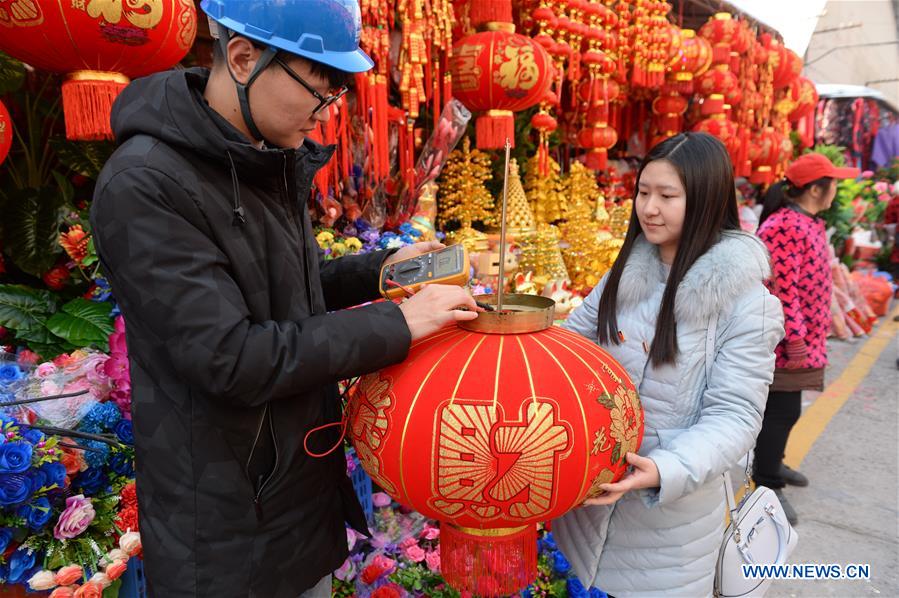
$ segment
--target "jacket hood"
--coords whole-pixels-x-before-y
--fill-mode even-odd
[[[247,138],[207,104],[203,95],[209,76],[209,69],[194,69],[166,71],[136,80],[123,90],[112,109],[111,123],[116,140],[120,145],[134,136],[146,135],[157,139],[178,150],[188,150],[229,167],[232,160],[241,178],[271,175],[283,171],[285,156],[293,150],[258,148],[251,144]],[[329,160],[334,151],[334,146],[325,147],[307,138],[302,147],[296,150],[297,158],[316,170]]]
[[[753,235],[738,231],[727,231],[721,234],[721,239],[696,261],[686,274],[678,287],[675,303],[676,321],[696,325],[706,322],[712,315],[721,313],[741,295],[754,286],[767,280],[771,273],[768,251],[762,242]],[[641,235],[637,239],[621,277],[618,299],[622,306],[638,304],[650,296],[656,284],[665,283],[666,273],[662,268],[657,246],[650,243]]]

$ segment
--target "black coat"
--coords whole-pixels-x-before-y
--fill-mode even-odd
[[[308,141],[298,150],[260,150],[253,146],[202,100],[208,72],[198,69],[163,73],[135,81],[121,95],[113,108],[113,128],[120,145],[99,176],[90,216],[96,248],[125,318],[130,357],[140,523],[149,593],[155,597],[198,596],[295,597],[341,565],[347,554],[344,520],[365,531],[365,521],[350,484],[341,449],[324,458],[308,457],[302,442],[308,430],[340,418],[335,382],[404,360],[411,338],[401,311],[391,302],[335,312],[377,297],[377,275],[385,253],[323,261],[305,206],[314,173],[328,161],[334,151]],[[311,437],[310,450],[321,453],[337,441],[337,428]]]

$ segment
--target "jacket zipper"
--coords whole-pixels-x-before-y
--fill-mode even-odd
[[[315,315],[314,304],[313,306],[312,296],[306,234],[303,218],[297,206],[298,202],[298,197],[291,198],[287,175],[287,155],[284,153],[284,166],[283,171],[284,193],[287,205],[288,217],[295,216],[295,224],[298,230],[300,241],[300,249],[302,257],[304,273],[304,283],[307,301],[307,305],[310,315]]]
[[[273,423],[273,417],[269,417],[269,429],[275,454],[275,462],[272,470],[268,477],[259,476],[256,482],[258,486],[255,493],[253,500],[257,521],[262,521],[263,517],[261,498],[264,489],[274,476],[278,469],[279,463],[279,457],[278,445]],[[266,404],[263,411],[245,468],[246,477],[251,480],[249,469],[252,458],[258,444],[267,415],[270,415],[270,405]]]

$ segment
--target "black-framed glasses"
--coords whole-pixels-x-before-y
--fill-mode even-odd
[[[347,87],[343,86],[335,93],[330,95],[324,96],[317,91],[308,83],[304,80],[279,57],[275,57],[274,61],[282,67],[288,75],[300,84],[316,98],[319,102],[318,106],[312,111],[313,116],[333,104],[345,95],[348,91]]]

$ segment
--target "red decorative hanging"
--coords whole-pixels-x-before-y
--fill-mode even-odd
[[[0,101],[0,165],[4,162],[10,150],[13,138],[13,123],[9,112],[4,104]]]
[[[471,110],[483,112],[476,122],[476,138],[478,147],[484,149],[496,149],[503,146],[507,138],[514,142],[514,112],[534,106],[543,98],[551,85],[553,70],[549,56],[541,45],[529,37],[515,33],[515,26],[510,22],[492,21],[480,24],[484,30],[461,40],[454,47],[450,67],[453,77],[453,95]],[[495,4],[485,0],[472,5],[472,10]],[[508,5],[508,14],[511,15],[511,4],[509,0],[494,2],[498,5]]]
[[[18,0],[13,2],[0,2],[0,50],[38,69],[68,74],[61,88],[67,138],[75,140],[111,139],[110,110],[115,97],[129,83],[129,77],[138,77],[169,68],[184,57],[194,41],[197,25],[196,11],[193,0],[156,0],[152,2]]]

